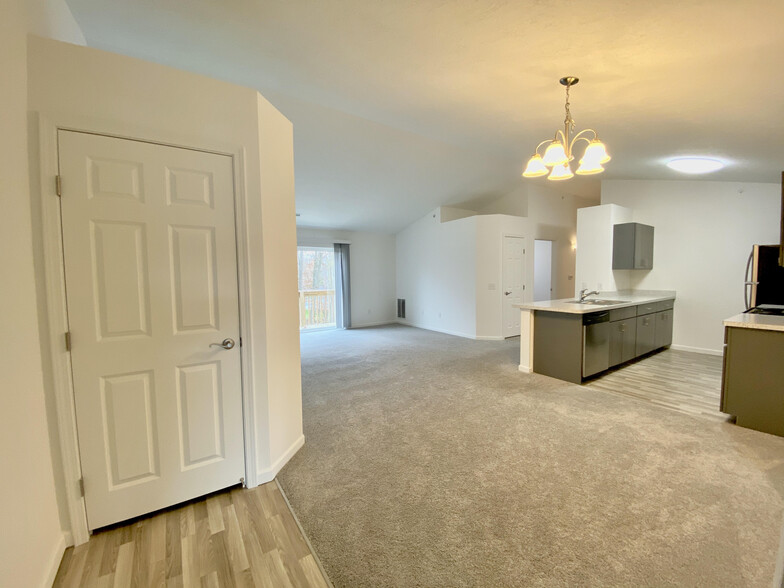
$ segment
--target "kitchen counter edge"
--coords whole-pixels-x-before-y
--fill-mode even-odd
[[[780,331],[784,332],[784,316],[753,314],[738,314],[723,321],[724,327],[731,327],[755,329]]]
[[[650,292],[627,293],[622,292],[602,293],[595,298],[602,299],[623,299],[618,304],[606,305],[588,305],[568,301],[574,299],[563,299],[517,304],[512,306],[525,310],[532,310],[573,314],[585,314],[634,306],[674,299],[676,299],[676,291]]]

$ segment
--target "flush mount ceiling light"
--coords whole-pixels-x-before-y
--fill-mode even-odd
[[[669,168],[683,173],[694,174],[698,174],[709,173],[721,169],[726,166],[723,162],[713,158],[697,157],[681,157],[670,160],[666,164]]]
[[[566,87],[566,93],[564,131],[557,130],[553,139],[542,141],[536,148],[534,154],[528,162],[525,169],[522,173],[523,177],[538,177],[549,174],[548,180],[564,180],[574,177],[570,163],[574,159],[573,149],[578,140],[582,140],[588,143],[576,171],[577,175],[588,175],[600,173],[605,169],[601,166],[612,158],[607,154],[605,145],[599,140],[596,132],[592,129],[586,129],[571,137],[575,124],[570,112],[569,92],[571,87],[579,82],[578,78],[570,76],[559,79],[560,83]],[[544,154],[539,153],[540,148],[547,144]],[[587,132],[593,135],[590,139],[584,136]]]

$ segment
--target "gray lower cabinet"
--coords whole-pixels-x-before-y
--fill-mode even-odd
[[[673,328],[673,299],[606,311],[598,311],[582,315],[536,310],[534,317],[534,343],[533,372],[572,382],[578,383],[609,368],[622,364],[642,355],[671,344]]]
[[[630,361],[636,357],[636,348],[637,324],[636,317],[623,320],[615,321],[610,323],[610,359],[609,363],[611,367]]]
[[[673,332],[673,309],[661,311],[655,314],[656,325],[655,330],[655,336],[654,345],[656,349],[671,345]]]
[[[735,416],[737,425],[780,436],[784,436],[784,353],[784,332],[758,329],[727,327],[725,333],[724,364],[722,378],[721,411]]]
[[[656,349],[655,342],[655,330],[656,328],[655,313],[646,315],[636,317],[636,356],[644,355]]]

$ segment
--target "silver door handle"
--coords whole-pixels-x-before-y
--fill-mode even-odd
[[[235,345],[235,341],[234,340],[230,338],[226,338],[220,343],[212,343],[209,345],[210,347],[215,346],[221,347],[224,349],[228,350],[232,349]]]
[[[506,291],[503,293],[507,296],[511,294],[513,292],[511,291]]]

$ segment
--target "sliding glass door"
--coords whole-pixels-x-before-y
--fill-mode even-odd
[[[310,330],[330,328],[336,328],[335,263],[334,248],[306,247],[300,246],[298,250],[298,279],[300,330]]]

